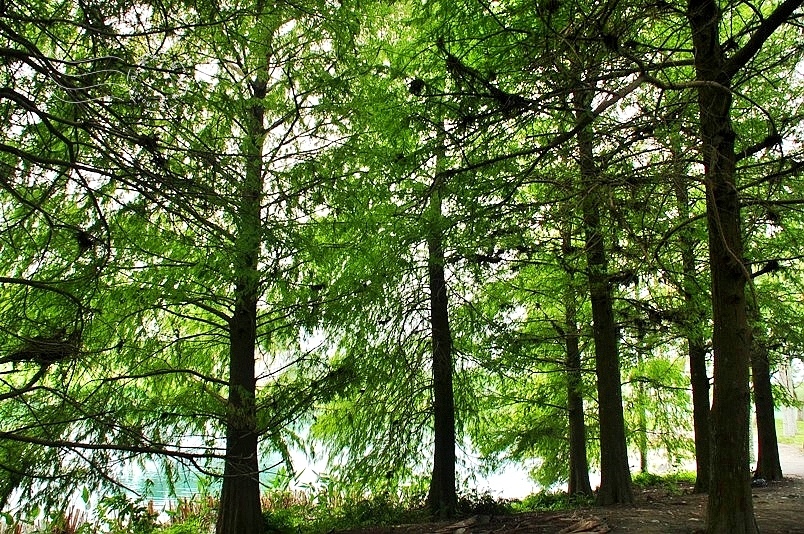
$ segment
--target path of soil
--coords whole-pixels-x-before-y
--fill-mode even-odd
[[[646,534],[692,534],[704,531],[706,495],[694,495],[687,489],[679,493],[653,489],[638,492],[635,506],[587,507],[571,511],[528,513],[497,517],[475,516],[460,521],[351,530],[340,534],[560,534],[623,532]],[[754,506],[760,534],[804,534],[804,450],[799,446],[779,445],[782,467],[786,480],[761,488],[753,488]]]

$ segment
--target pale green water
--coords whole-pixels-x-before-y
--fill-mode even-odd
[[[174,472],[175,480],[172,486],[168,483],[168,478],[163,468],[154,462],[147,462],[142,465],[132,464],[125,466],[119,476],[119,480],[125,487],[130,498],[141,500],[145,502],[151,501],[158,512],[174,508],[178,500],[198,498],[209,495],[216,496],[220,490],[220,481],[189,468],[179,465],[174,466]],[[266,487],[273,485],[277,477],[274,469],[260,474],[260,482]],[[269,467],[273,463],[266,463]]]

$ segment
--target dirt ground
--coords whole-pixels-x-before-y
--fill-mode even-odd
[[[627,532],[643,534],[690,534],[704,531],[706,495],[694,495],[687,488],[680,492],[671,493],[654,489],[637,492],[635,506],[589,507],[571,511],[528,513],[497,517],[475,516],[458,521],[353,530],[340,534],[553,534]],[[762,488],[753,488],[752,493],[756,518],[760,534],[804,534],[804,449],[795,446],[779,445],[785,480]]]

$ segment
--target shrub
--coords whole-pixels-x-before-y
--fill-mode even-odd
[[[459,514],[474,515],[487,515],[492,516],[512,514],[514,511],[513,505],[515,501],[493,496],[487,492],[480,494],[476,492],[472,492],[468,494],[461,495],[458,500],[457,510]]]
[[[571,495],[565,492],[549,492],[543,491],[529,495],[523,499],[517,509],[520,511],[549,511],[569,509],[587,505],[593,503],[594,497],[579,494]]]
[[[290,509],[275,509],[263,511],[263,517],[266,534],[295,534],[300,532],[299,523],[299,515]]]
[[[680,472],[661,475],[650,473],[639,473],[632,478],[632,481],[635,486],[646,488],[650,487],[657,488],[661,488],[672,494],[679,494],[684,492],[683,486],[689,486],[695,484],[696,477],[695,473],[683,471]]]

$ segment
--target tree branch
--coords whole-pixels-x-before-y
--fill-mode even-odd
[[[800,7],[804,4],[804,0],[786,0],[774,10],[772,14],[762,22],[746,44],[733,55],[725,64],[723,68],[724,74],[730,79],[752,59],[759,51],[771,35],[783,24],[788,21],[789,17]]]

